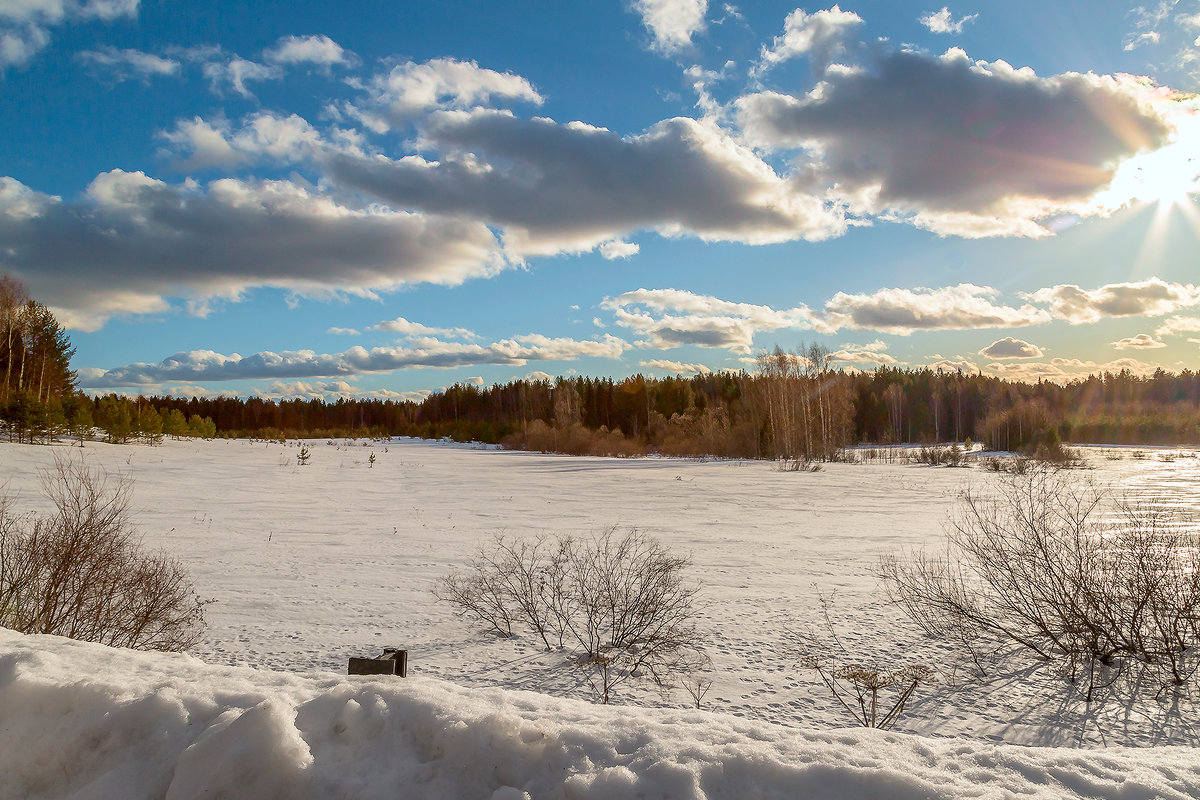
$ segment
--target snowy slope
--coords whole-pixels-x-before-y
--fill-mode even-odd
[[[857,730],[810,732],[708,712],[604,707],[527,692],[469,689],[432,678],[355,679],[320,672],[298,675],[205,664],[191,657],[123,651],[49,636],[27,636],[0,631],[0,798],[88,798],[120,800],[212,798],[492,798],[805,798],[907,800],[946,798],[1193,798],[1200,795],[1200,761],[1191,748],[1078,750],[1028,747]]]

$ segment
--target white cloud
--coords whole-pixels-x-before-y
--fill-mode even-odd
[[[599,252],[602,257],[608,260],[627,259],[640,252],[640,245],[617,239],[602,242],[598,248]]]
[[[88,0],[81,4],[73,4],[78,10],[79,15],[85,18],[95,18],[108,21],[124,16],[133,17],[137,15],[140,0]]]
[[[707,374],[712,372],[712,369],[702,364],[683,363],[678,361],[663,359],[655,359],[640,362],[640,366],[661,370],[675,374]]]
[[[1005,379],[1032,383],[1042,380],[1058,383],[1066,383],[1073,380],[1085,379],[1089,376],[1105,373],[1117,373],[1125,369],[1136,375],[1144,376],[1153,374],[1159,365],[1146,363],[1136,359],[1125,358],[1102,363],[1078,359],[1054,358],[1047,362],[992,363],[986,367],[989,371]]]
[[[692,45],[692,37],[705,29],[705,16],[707,12],[708,0],[632,0],[633,10],[642,17],[643,24],[653,37],[653,48],[667,54],[674,54],[686,49]]]
[[[829,363],[868,364],[879,366],[888,366],[900,363],[897,359],[885,352],[887,344],[879,340],[865,345],[846,345],[830,353],[827,359]]]
[[[483,68],[473,61],[463,61],[451,58],[440,58],[421,63],[407,62],[394,66],[389,72],[374,76],[365,88],[367,95],[366,106],[394,123],[403,124],[418,114],[435,109],[467,109],[499,101],[518,101],[540,105],[543,99],[529,81],[519,75]],[[347,110],[355,110],[353,106],[347,106]]]
[[[341,353],[325,354],[309,350],[276,352],[266,351],[244,356],[235,353],[227,355],[208,350],[179,352],[156,364],[138,363],[103,371],[91,370],[80,375],[80,385],[89,389],[151,385],[173,382],[205,382],[235,380],[343,377],[413,368],[448,368],[479,365],[522,366],[531,361],[569,361],[584,357],[616,359],[629,347],[627,343],[609,334],[597,340],[578,340],[529,334],[482,345],[443,341],[433,338],[417,340],[404,347],[352,348]]]
[[[979,351],[978,354],[993,359],[1015,359],[1040,358],[1045,354],[1042,348],[1025,341],[1011,337],[1005,337],[994,342]]]
[[[0,4],[0,77],[6,67],[24,65],[49,44],[50,38],[49,29],[66,21],[95,19],[110,21],[122,16],[136,17],[140,0],[89,0],[85,3],[74,0],[3,0]]]
[[[928,369],[935,371],[973,373],[978,371],[978,366],[968,358],[959,356],[960,357],[948,358],[936,354],[930,357],[932,360],[924,365]]]
[[[883,289],[870,294],[850,294],[839,292],[825,304],[825,324],[838,328],[867,329],[898,335],[905,335],[920,330],[1000,328],[1021,327],[1050,321],[1050,315],[1044,310],[1028,305],[1017,307],[996,304],[992,299],[999,294],[994,288],[965,284],[948,287],[907,289]]]
[[[46,47],[50,40],[49,34],[43,27],[33,25],[14,28],[0,28],[0,72],[4,67],[23,65],[32,59],[38,52]]]
[[[257,112],[244,118],[240,127],[236,131],[224,117],[208,120],[196,117],[190,120],[177,120],[175,128],[160,135],[170,143],[179,159],[179,166],[188,169],[270,162],[294,163],[311,161],[326,153],[341,149],[353,153],[355,149],[327,141],[309,122],[294,114],[286,117],[269,112]]]
[[[176,75],[180,72],[180,61],[132,49],[121,49],[107,46],[94,51],[82,51],[76,56],[81,62],[102,69],[102,76],[105,81],[119,82],[136,78],[145,81],[152,77]]]
[[[244,163],[247,159],[247,155],[235,149],[229,141],[230,131],[229,123],[222,118],[211,122],[195,116],[192,120],[178,120],[173,130],[163,132],[161,135],[179,151],[189,155],[179,161],[179,166],[184,169],[205,168],[220,165],[229,166]]]
[[[1132,337],[1127,337],[1110,343],[1114,348],[1119,350],[1130,349],[1143,350],[1165,348],[1166,344],[1156,340],[1151,336],[1147,334],[1138,334]]]
[[[283,76],[283,70],[276,64],[263,64],[234,56],[226,61],[211,61],[203,65],[202,70],[203,74],[208,81],[213,92],[220,95],[227,86],[245,99],[255,99],[255,96],[246,85],[247,81],[280,80]]]
[[[1161,336],[1179,335],[1183,333],[1194,332],[1200,332],[1200,318],[1193,317],[1173,316],[1163,322],[1155,331],[1156,336]]]
[[[7,22],[14,23],[46,22],[53,23],[62,20],[66,15],[69,7],[65,0],[6,0],[0,3],[0,18]]]
[[[281,37],[275,46],[264,51],[263,58],[271,63],[288,65],[305,64],[313,64],[326,70],[335,65],[351,65],[357,62],[357,58],[325,35],[311,35],[307,36],[291,36]]]
[[[1072,324],[1090,324],[1105,317],[1160,316],[1200,305],[1200,286],[1168,282],[1155,277],[1143,281],[1108,284],[1093,290],[1085,290],[1074,284],[1065,284],[1041,289],[1031,293],[1023,293],[1021,297],[1036,303],[1049,305],[1051,314]]]
[[[300,296],[327,296],[341,292],[365,296],[419,282],[455,285],[469,278],[490,276],[505,266],[499,243],[486,225],[469,220],[376,208],[349,208],[317,190],[286,181],[215,180],[205,187],[190,181],[174,186],[139,173],[116,170],[96,176],[83,199],[72,202],[34,192],[11,178],[0,178],[0,238],[8,248],[0,257],[0,268],[16,273],[48,305],[67,310],[71,326],[93,330],[114,314],[160,313],[170,307],[165,298],[218,296],[234,299],[253,287],[278,287]]]
[[[727,348],[740,353],[750,353],[753,349],[753,340],[756,333],[788,328],[820,328],[820,322],[808,308],[803,306],[779,312],[767,306],[725,301],[717,298],[674,289],[638,289],[604,301],[601,306],[614,312],[616,323],[633,331],[646,340],[639,345],[665,349],[688,345],[715,348]]]
[[[842,11],[837,4],[830,9],[810,13],[798,8],[786,16],[784,33],[774,38],[772,45],[762,47],[759,64],[754,71],[759,74],[773,66],[795,57],[808,55],[815,76],[824,75],[835,58],[845,50],[845,41],[853,30],[864,23],[862,18],[854,12]]]
[[[361,335],[361,331],[351,328],[335,327],[331,327],[326,330],[327,335],[348,335],[357,336]]]
[[[460,339],[474,339],[479,337],[473,332],[464,328],[441,328],[431,327],[418,323],[412,322],[402,317],[398,317],[392,320],[385,321],[369,327],[368,331],[383,331],[397,333],[407,337],[424,336],[447,336]]]
[[[966,15],[955,21],[948,7],[944,6],[940,11],[927,13],[921,16],[918,21],[933,33],[938,34],[961,34],[964,26],[978,18],[978,14]]]

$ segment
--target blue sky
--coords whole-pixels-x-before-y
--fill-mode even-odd
[[[668,0],[584,3],[180,3],[167,0],[0,0],[0,269],[15,274],[70,327],[82,386],[89,392],[412,398],[459,381],[486,384],[529,376],[663,374],[749,368],[762,350],[820,341],[842,368],[947,366],[1021,379],[1068,380],[1106,369],[1200,368],[1200,100],[1200,0],[1132,6],[1103,2],[976,2],[942,6],[893,0],[825,6]]]

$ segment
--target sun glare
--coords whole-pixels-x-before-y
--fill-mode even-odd
[[[1190,203],[1191,195],[1200,192],[1200,121],[1192,118],[1180,122],[1174,142],[1155,151],[1137,156],[1122,163],[1116,172],[1111,187],[1113,195],[1129,203],[1157,203],[1161,206],[1182,206]]]

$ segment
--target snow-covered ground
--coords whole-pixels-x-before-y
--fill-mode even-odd
[[[0,796],[7,798],[110,798],[114,800],[228,798],[305,800],[397,798],[512,800],[539,798],[614,800],[633,798],[811,798],[815,800],[955,800],[966,798],[1181,800],[1200,794],[1200,761],[1188,747],[1089,750],[1027,747],[959,739],[938,739],[865,730],[809,731],[701,711],[605,707],[528,692],[464,688],[434,678],[376,680],[319,673],[297,674],[208,665],[190,657],[121,651],[55,637],[23,636],[0,630]]]
[[[311,459],[300,468],[294,443],[168,441],[161,446],[21,446],[0,443],[0,479],[23,507],[42,507],[35,473],[58,453],[77,455],[133,476],[136,519],[148,545],[165,548],[186,564],[200,593],[217,601],[208,608],[209,634],[193,659],[101,651],[51,638],[0,637],[0,753],[63,728],[85,744],[99,736],[95,768],[112,781],[130,779],[139,753],[171,762],[146,780],[161,797],[173,771],[183,798],[199,757],[279,764],[279,780],[295,780],[320,797],[332,776],[374,770],[369,759],[393,745],[406,754],[379,775],[431,780],[427,796],[480,796],[509,785],[538,796],[632,796],[641,787],[678,796],[783,796],[954,797],[1045,791],[1045,796],[1198,796],[1200,777],[1181,746],[1200,743],[1191,702],[1084,703],[1047,670],[1024,668],[980,686],[948,680],[917,695],[891,735],[844,731],[851,722],[815,678],[799,669],[795,631],[819,619],[821,596],[833,596],[833,616],[845,643],[863,660],[883,666],[940,659],[883,600],[873,574],[880,553],[941,542],[943,522],[964,487],[985,488],[997,477],[988,471],[897,464],[829,465],[819,472],[784,472],[761,462],[581,458],[489,450],[429,442],[310,442]],[[531,640],[503,640],[484,633],[431,598],[430,587],[494,534],[594,533],[612,526],[639,528],[693,558],[692,576],[702,583],[702,619],[715,682],[698,713],[687,696],[627,684],[614,701],[639,708],[603,709],[585,703],[591,693],[559,655],[541,653]],[[1093,469],[1078,473],[1128,496],[1196,508],[1200,499],[1200,459],[1192,452],[1094,449],[1087,453]],[[400,686],[335,678],[351,655],[375,655],[385,644],[408,649],[411,680]],[[1094,753],[994,746],[997,742],[1109,749]],[[124,726],[109,739],[93,716],[106,712]],[[50,777],[44,796],[64,796],[64,784]],[[370,796],[371,777],[346,796]],[[737,780],[759,788],[734,793]]]

